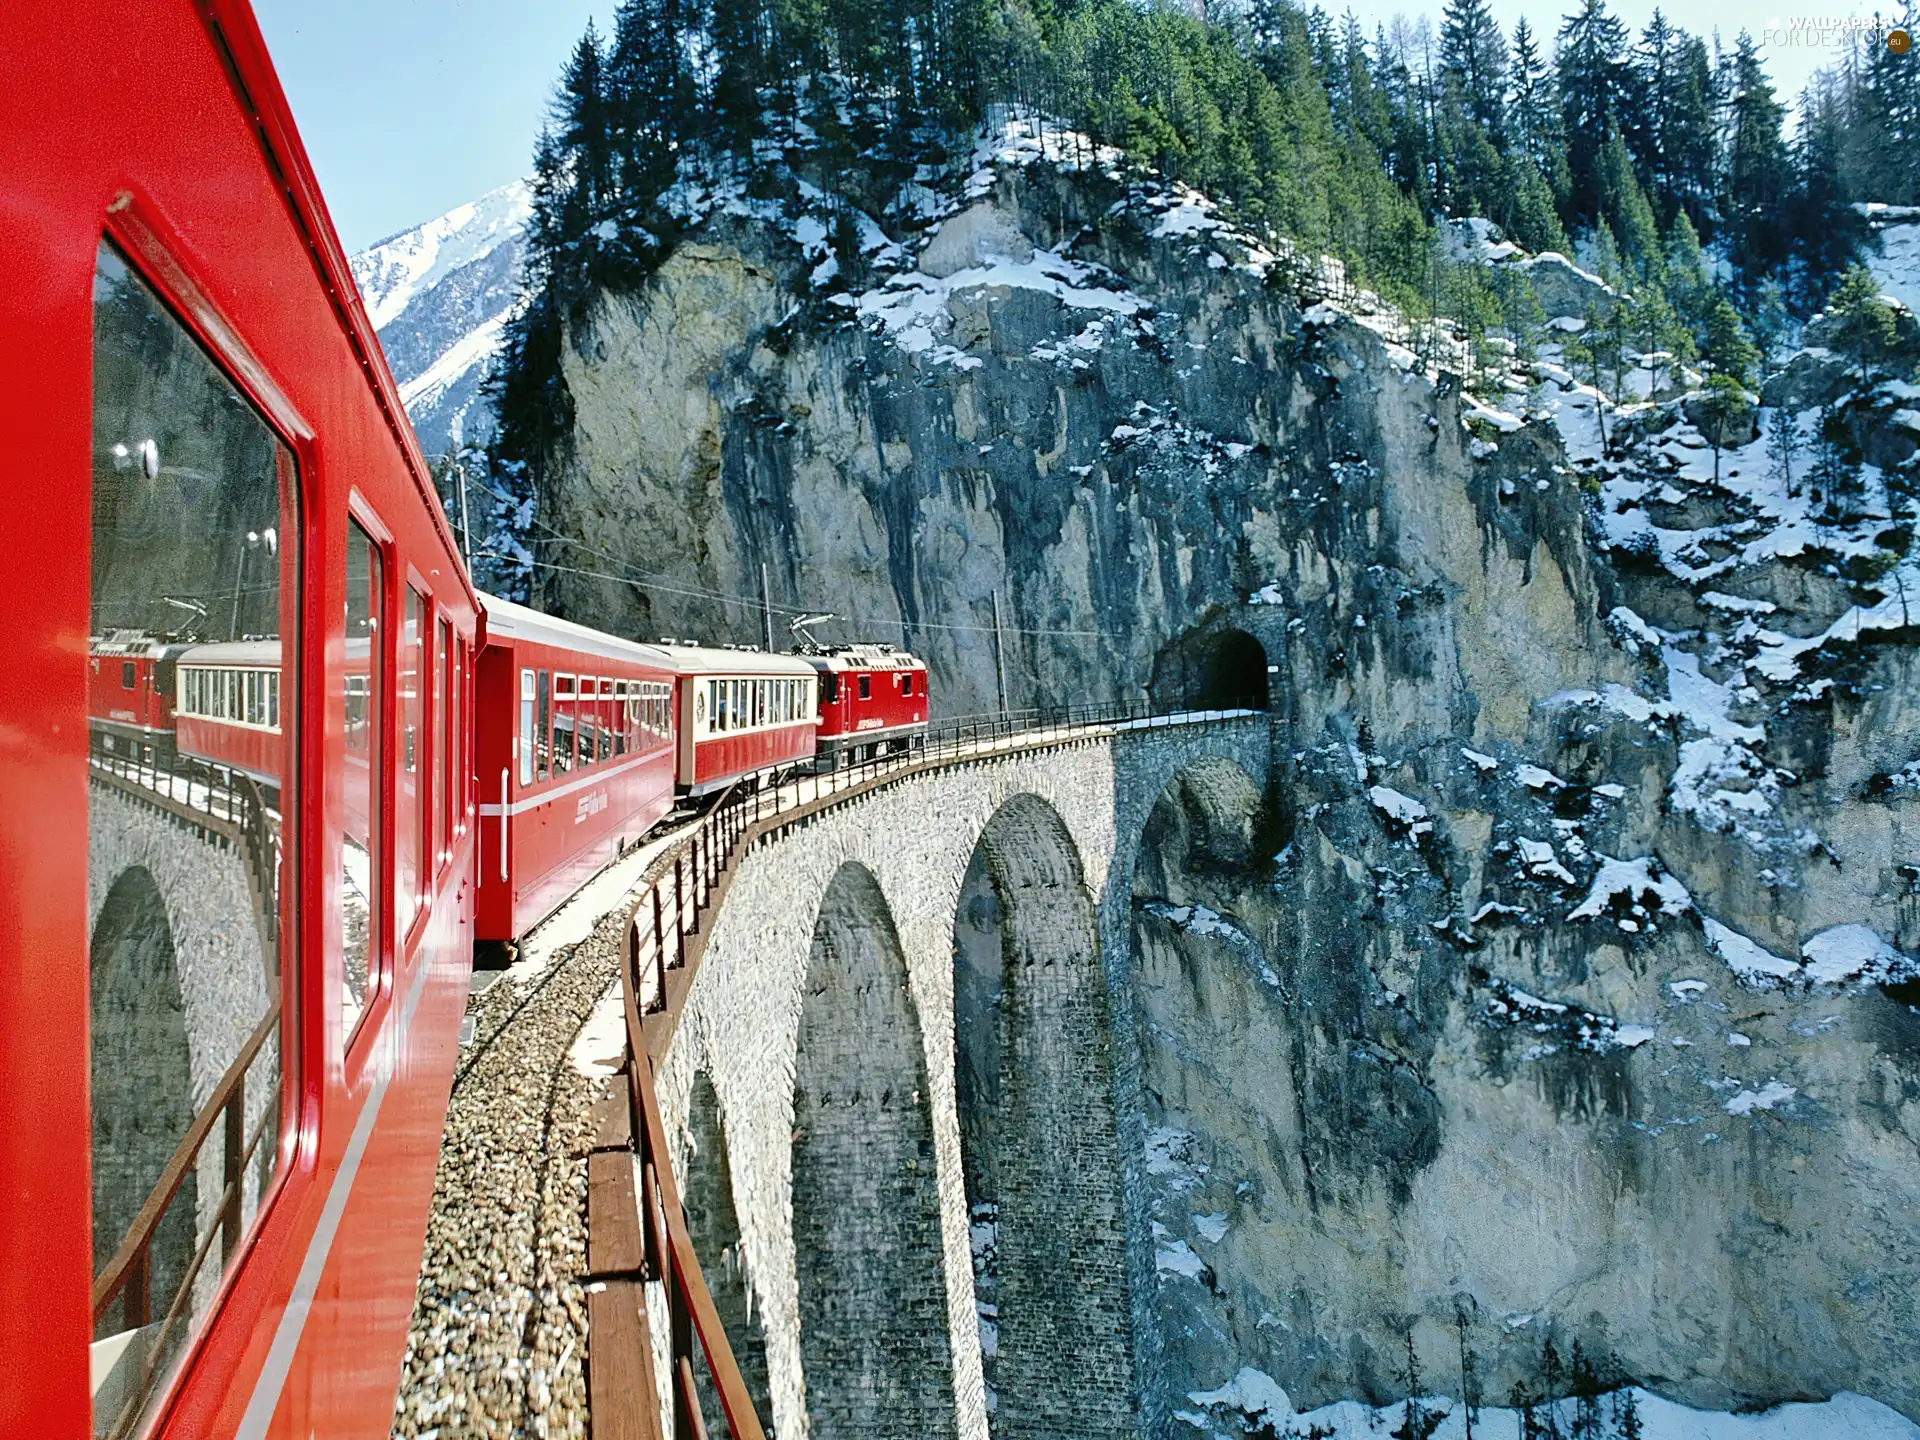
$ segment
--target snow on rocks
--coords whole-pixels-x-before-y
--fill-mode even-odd
[[[1603,856],[1586,898],[1567,917],[1569,921],[1614,917],[1617,927],[1630,933],[1654,929],[1656,916],[1678,916],[1692,908],[1692,898],[1681,880],[1665,871],[1655,856],[1645,856],[1624,860]]]
[[[1795,979],[1800,973],[1800,965],[1775,954],[1752,940],[1711,917],[1702,915],[1702,924],[1708,948],[1723,960],[1743,984],[1754,987],[1776,985]]]
[[[1738,1117],[1750,1116],[1757,1110],[1771,1111],[1796,1097],[1798,1093],[1796,1087],[1772,1078],[1760,1090],[1742,1089],[1725,1101],[1722,1108],[1730,1115]]]
[[[1423,803],[1392,788],[1376,784],[1369,788],[1368,795],[1371,803],[1395,824],[1403,828],[1414,837],[1432,833],[1433,825],[1428,809]]]
[[[1814,984],[1837,985],[1856,978],[1863,983],[1897,982],[1920,977],[1920,961],[1896,949],[1868,926],[1855,923],[1832,927],[1809,937],[1802,945],[1806,979]]]
[[[1541,1038],[1521,1053],[1524,1060],[1540,1059],[1568,1048],[1602,1054],[1619,1049],[1636,1049],[1656,1036],[1653,1027],[1641,1024],[1622,1024],[1618,1019],[1570,1004],[1544,999],[1496,977],[1491,982],[1485,1013],[1487,1023],[1494,1029],[1524,1028]]]
[[[1244,1367],[1230,1380],[1215,1390],[1188,1392],[1189,1401],[1207,1411],[1238,1411],[1237,1429],[1252,1432],[1263,1426],[1268,1433],[1280,1434],[1279,1427],[1294,1417],[1294,1408],[1287,1393],[1271,1376],[1256,1368]],[[1209,1416],[1182,1411],[1177,1416],[1203,1431],[1210,1428]]]

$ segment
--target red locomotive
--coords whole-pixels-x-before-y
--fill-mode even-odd
[[[10,12],[0,110],[0,257],[8,276],[0,421],[13,510],[0,586],[15,648],[0,747],[0,897],[11,953],[0,972],[0,1246],[0,1434],[56,1437],[385,1435],[410,1312],[471,955],[473,871],[466,698],[477,607],[252,16],[238,0],[159,0],[133,7],[83,3]],[[278,784],[270,807],[252,782],[183,781],[162,746],[176,727],[183,743]],[[179,717],[183,650],[156,639],[185,608],[216,619],[208,637],[256,640],[208,647]],[[130,766],[122,739],[151,747]]]
[[[89,642],[89,722],[103,749],[139,757],[154,749],[163,755],[171,752],[174,737],[173,672],[176,659],[186,646],[160,639],[142,630],[117,630]]]
[[[928,720],[927,670],[922,661],[885,643],[825,647],[805,646],[798,652],[818,675],[820,725],[817,744],[817,766],[822,770],[842,768],[874,756],[923,744]]]

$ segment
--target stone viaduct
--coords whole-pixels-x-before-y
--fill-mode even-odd
[[[1118,1435],[1140,1431],[1136,1378],[1152,1360],[1154,1244],[1142,1194],[1145,1136],[1132,998],[1134,873],[1150,812],[1175,781],[1223,769],[1257,790],[1269,771],[1270,719],[1262,715],[1105,732],[1043,748],[968,759],[876,788],[754,846],[739,865],[656,1079],[695,1242],[750,1386],[781,1439],[920,1436],[1007,1437]]]
[[[263,919],[233,827],[193,813],[135,785],[96,776],[90,784],[88,882],[95,1143],[94,1210],[97,1266],[131,1223],[173,1150],[267,1011],[279,986],[274,959],[263,943]],[[183,1189],[193,1204],[172,1206],[155,1237],[155,1293],[163,1293],[192,1253],[195,1233],[213,1227],[224,1182],[220,1147],[208,1145]],[[246,1124],[250,1134],[278,1094],[261,1079],[278,1073],[277,1042],[270,1038],[250,1068]],[[242,1187],[247,1214],[257,1202],[258,1175],[250,1167]],[[202,1274],[198,1299],[210,1299],[218,1268]]]

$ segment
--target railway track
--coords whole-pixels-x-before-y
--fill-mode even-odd
[[[668,830],[613,865],[529,938],[522,960],[508,970],[476,974],[454,1080],[391,1434],[403,1440],[529,1437],[550,1440],[586,1435],[586,1307],[579,1275],[585,1268],[586,1162],[594,1103],[605,1094],[625,1036],[613,1012],[611,1040],[595,1040],[618,998],[618,963],[630,889],[679,836]]]

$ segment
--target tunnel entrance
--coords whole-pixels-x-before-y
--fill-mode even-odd
[[[116,1251],[195,1117],[188,1025],[166,904],[150,871],[135,865],[117,876],[100,909],[90,944],[90,1057],[94,1269],[97,1274]],[[197,1211],[197,1174],[191,1166],[152,1237],[150,1294],[170,1297],[177,1292],[195,1250]],[[101,1322],[108,1334],[124,1328],[110,1309]]]
[[[704,1071],[694,1076],[687,1117],[689,1144],[682,1208],[695,1253],[702,1257],[703,1275],[757,1414],[771,1415],[766,1348],[744,1262],[722,1113],[713,1085]],[[702,1409],[710,1435],[724,1421],[724,1413],[703,1350],[695,1346],[695,1371]]]
[[[1106,993],[1091,905],[1076,850],[1060,817],[1035,795],[1017,795],[1000,808],[983,833],[963,881],[954,925],[956,1082],[964,1179],[971,1220],[976,1292],[991,1434],[1001,1440],[1017,1437],[1131,1433],[1136,1428]]]
[[[1158,706],[1194,709],[1268,709],[1270,695],[1268,661],[1264,646],[1248,632],[1232,628],[1189,632],[1162,650],[1156,660],[1150,690]]]
[[[792,1200],[808,1432],[835,1438],[954,1435],[952,1367],[934,1149],[921,1028],[910,996],[905,958],[887,902],[871,872],[851,862],[838,870],[819,908],[805,983],[794,1082]]]

